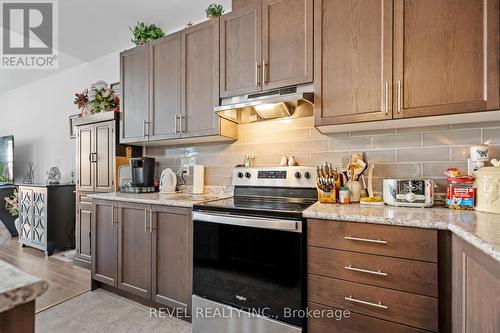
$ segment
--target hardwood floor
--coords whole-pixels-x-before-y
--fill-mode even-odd
[[[90,271],[73,265],[72,262],[67,262],[51,257],[46,257],[42,251],[27,247],[22,248],[15,238],[5,244],[0,246],[0,260],[7,262],[32,275],[45,280],[49,283],[49,287],[46,293],[36,300],[36,313],[61,302],[65,301],[90,290]]]

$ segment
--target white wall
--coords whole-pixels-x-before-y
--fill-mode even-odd
[[[13,90],[0,95],[0,136],[13,134],[15,138],[15,177],[17,182],[21,182],[26,172],[26,165],[28,161],[33,161],[35,165],[35,182],[44,182],[46,171],[52,166],[56,166],[61,170],[63,181],[69,181],[71,173],[75,171],[75,140],[69,138],[69,115],[79,113],[73,102],[75,92],[80,91],[96,81],[101,80],[111,83],[119,81],[119,52],[115,52],[94,61],[80,65]]]

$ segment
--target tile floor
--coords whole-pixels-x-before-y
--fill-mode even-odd
[[[191,333],[191,327],[189,323],[176,318],[150,318],[149,307],[143,305],[103,290],[99,289],[92,292],[88,292],[36,314],[36,333],[91,333],[95,332],[104,333],[123,333],[127,332],[134,333]]]

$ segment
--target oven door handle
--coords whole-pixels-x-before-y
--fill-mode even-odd
[[[222,224],[257,228],[295,232],[302,233],[302,221],[278,219],[254,217],[252,216],[240,216],[215,214],[195,211],[193,214],[193,221],[205,222]]]

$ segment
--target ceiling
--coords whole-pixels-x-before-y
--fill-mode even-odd
[[[104,0],[58,0],[59,32],[59,68],[55,70],[0,70],[0,94],[42,78],[83,63],[92,61],[115,51],[132,47],[131,36],[129,28],[139,21],[159,26],[167,33],[178,30],[186,25],[190,21],[195,23],[205,19],[204,10],[213,0]],[[225,8],[230,9],[232,0],[215,0]]]

